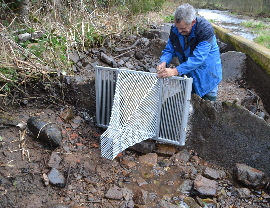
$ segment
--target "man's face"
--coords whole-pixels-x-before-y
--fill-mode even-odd
[[[175,23],[175,25],[178,29],[179,33],[181,33],[183,35],[187,36],[191,33],[192,27],[196,22],[196,20],[193,20],[191,24],[188,25],[183,19],[181,22],[177,23]]]

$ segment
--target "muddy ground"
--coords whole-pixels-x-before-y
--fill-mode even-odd
[[[58,207],[124,207],[193,207],[270,207],[269,196],[265,188],[254,189],[235,182],[232,172],[223,167],[219,167],[207,162],[191,149],[175,146],[156,144],[152,153],[142,153],[133,149],[129,149],[121,153],[112,161],[101,157],[99,138],[105,129],[96,128],[95,117],[90,111],[79,109],[67,102],[49,103],[45,101],[51,94],[46,92],[37,96],[42,99],[30,99],[15,108],[3,105],[1,109],[2,120],[0,124],[0,207],[36,208],[41,207],[47,208]],[[92,76],[95,65],[125,67],[146,71],[153,70],[158,62],[158,54],[156,54],[156,43],[161,45],[159,40],[144,38],[134,46],[139,37],[118,37],[115,42],[122,40],[121,48],[126,50],[116,50],[112,53],[109,46],[114,44],[108,43],[108,48],[102,48],[92,49],[80,56],[79,60],[73,59],[77,66],[75,71],[78,76]],[[52,148],[49,143],[40,140],[30,131],[26,124],[29,117],[38,117],[42,120],[54,123],[61,127],[62,138],[61,147]],[[244,100],[253,96],[254,92],[242,80],[220,83],[219,100],[227,100],[241,104]],[[193,182],[199,175],[204,175],[217,183],[215,194],[199,194],[194,188]],[[53,169],[60,173],[48,183],[48,177]],[[204,172],[209,169],[217,173],[219,177],[210,177]],[[263,112],[263,105],[258,98],[256,108]],[[247,194],[239,194],[240,187],[245,189]],[[268,122],[267,112],[264,117]],[[56,177],[59,181],[53,182]]]

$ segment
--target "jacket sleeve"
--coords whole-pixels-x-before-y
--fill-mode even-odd
[[[193,55],[189,56],[187,61],[176,67],[176,68],[178,71],[179,75],[187,74],[192,71],[196,69],[204,62],[208,55],[211,49],[212,45],[212,44],[207,41],[203,41],[198,44],[193,52]]]
[[[168,65],[169,65],[173,58],[173,57],[177,56],[175,55],[175,51],[173,45],[171,43],[170,39],[169,39],[163,51],[162,52],[162,56],[160,58],[160,62],[166,62],[167,64]]]

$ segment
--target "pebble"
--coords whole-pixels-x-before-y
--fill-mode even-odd
[[[65,179],[61,172],[60,171],[54,168],[49,172],[48,177],[50,184],[51,184],[58,187],[63,188],[65,185]]]

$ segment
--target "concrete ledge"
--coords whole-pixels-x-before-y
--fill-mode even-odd
[[[223,42],[227,43],[231,43],[235,48],[237,51],[242,52],[248,55],[259,65],[264,69],[269,76],[270,76],[270,50],[254,42],[239,36],[232,34],[230,31],[223,28],[214,24],[212,24],[214,28],[217,35],[221,38]]]
[[[195,94],[192,94],[192,98],[191,100],[193,108],[189,121],[189,129],[187,137],[186,147],[195,151],[200,156],[209,162],[232,169],[235,163],[243,163],[260,170],[266,173],[270,178],[270,171],[269,167],[270,161],[270,126],[262,119],[241,106],[228,102],[217,102],[205,101]]]

